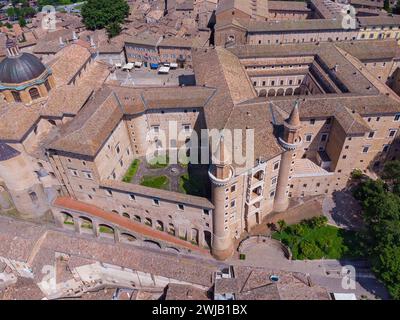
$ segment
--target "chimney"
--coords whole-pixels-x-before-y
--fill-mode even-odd
[[[59,45],[61,48],[65,46],[65,44],[62,38],[63,37],[59,37]]]
[[[72,39],[74,42],[78,40],[78,39],[77,35],[75,31],[73,31],[72,35]]]
[[[94,41],[93,36],[90,36],[90,46],[93,48],[97,47],[96,46],[95,42]]]

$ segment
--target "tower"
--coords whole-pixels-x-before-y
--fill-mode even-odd
[[[285,150],[282,155],[281,159],[274,203],[274,211],[279,212],[285,211],[288,207],[289,203],[288,192],[288,183],[293,161],[296,150],[301,143],[300,129],[301,125],[299,113],[299,103],[297,99],[288,119],[284,123],[284,128],[283,137],[279,137],[279,142]]]
[[[231,179],[233,174],[233,170],[230,164],[231,162],[231,158],[225,144],[223,135],[221,136],[218,147],[208,173],[211,181],[212,197],[212,201],[214,205],[213,218],[212,255],[219,260],[223,260],[231,256],[233,252],[233,239],[228,226],[225,223],[225,190]]]

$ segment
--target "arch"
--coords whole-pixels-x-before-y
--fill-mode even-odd
[[[256,179],[260,181],[264,179],[264,170],[261,169],[259,170],[252,176]]]
[[[30,193],[29,191],[29,196],[32,202],[36,202],[38,200],[38,196],[37,196],[36,192],[32,191]]]
[[[140,222],[141,222],[141,217],[138,215],[134,215],[133,218],[135,221]]]
[[[301,93],[301,88],[299,87],[294,90],[294,95],[300,95]]]
[[[191,242],[194,244],[198,245],[199,243],[199,230],[195,228],[192,228],[191,231]]]
[[[144,220],[144,222],[146,225],[151,227],[152,225],[152,219],[146,217]]]
[[[52,126],[56,126],[56,122],[54,120],[50,119],[48,121]]]
[[[263,90],[260,90],[258,96],[261,97],[266,97],[267,95],[267,91],[265,89],[261,89]]]
[[[63,226],[69,228],[67,227],[72,227],[73,229],[74,224],[74,220],[72,214],[69,213],[64,211],[61,211],[62,217]]]
[[[271,97],[276,95],[275,89],[270,89],[268,92],[268,97]]]
[[[277,90],[277,94],[275,95],[279,96],[283,96],[284,94],[284,90],[285,89],[281,88]]]
[[[158,220],[156,221],[156,225],[155,225],[157,230],[162,231],[164,231],[164,225],[162,221]]]
[[[34,100],[40,98],[40,94],[38,89],[35,87],[32,88],[28,90],[30,91],[28,91],[32,100]]]
[[[93,228],[93,224],[91,219],[87,217],[83,216],[81,216],[79,217],[80,221],[80,224],[81,228],[85,229],[89,229],[92,230]]]
[[[113,209],[112,212],[118,214],[120,213],[117,211],[118,210]]]
[[[170,233],[170,234],[175,236],[175,226],[171,223],[169,223],[167,232]]]
[[[127,233],[121,233],[120,238],[121,242],[133,242],[137,240],[137,238],[131,234]]]
[[[21,99],[20,93],[17,91],[11,91],[13,98],[15,102],[19,102],[23,101]]]
[[[45,84],[46,89],[49,93],[51,90],[51,86],[48,80],[49,79],[46,79]]]
[[[130,217],[129,213],[125,212],[123,212],[122,215],[124,217],[130,219]]]
[[[99,232],[100,236],[110,237],[114,237],[114,228],[106,224],[99,224]]]
[[[293,95],[293,89],[291,88],[287,88],[285,92],[285,95],[288,96],[289,95]]]
[[[165,250],[168,251],[175,252],[176,253],[180,253],[180,250],[178,248],[172,247],[166,247]]]
[[[143,241],[143,245],[151,248],[156,248],[161,249],[161,245],[157,242],[152,240],[150,240],[147,239]]]

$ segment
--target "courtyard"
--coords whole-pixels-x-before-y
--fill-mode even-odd
[[[122,180],[131,183],[153,188],[161,189],[198,196],[207,197],[210,195],[207,171],[207,166],[186,164],[179,163],[175,164],[169,163],[168,157],[166,159],[159,158],[155,158],[149,163],[146,158],[142,157],[133,161]]]

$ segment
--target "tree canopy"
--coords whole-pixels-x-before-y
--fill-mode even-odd
[[[364,254],[371,262],[373,270],[377,275],[385,284],[389,292],[394,299],[400,299],[400,198],[396,188],[400,186],[400,161],[391,161],[386,164],[382,176],[385,181],[381,180],[374,180],[370,179],[361,183],[353,193],[356,199],[360,200],[363,210],[363,219],[366,227],[361,236]]]
[[[107,28],[109,35],[116,36],[121,30],[121,25],[126,17],[129,15],[129,6],[125,0],[88,0],[85,5],[82,6],[81,13],[83,18],[83,22],[87,28],[91,30]]]

